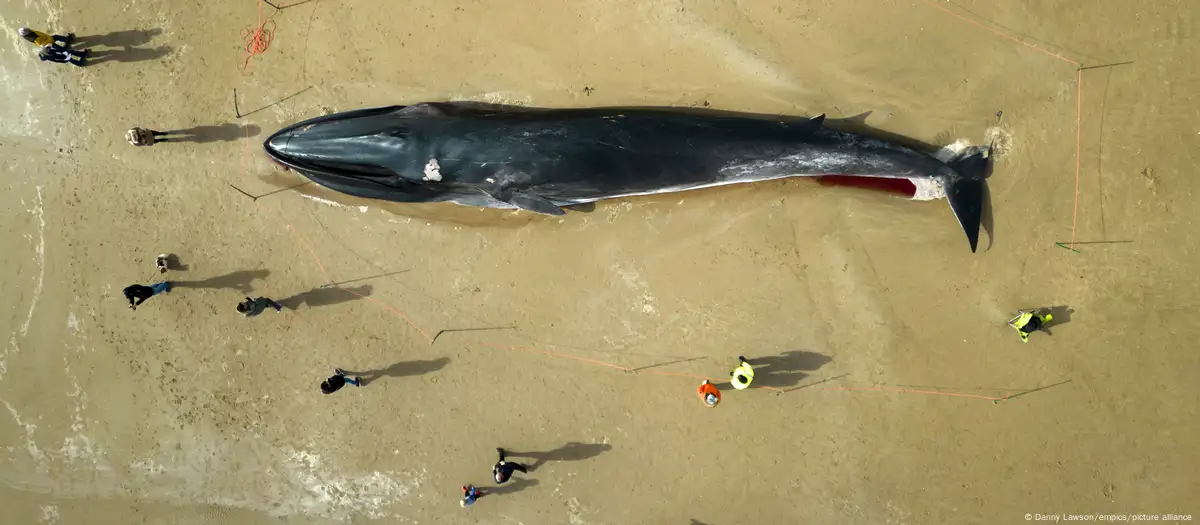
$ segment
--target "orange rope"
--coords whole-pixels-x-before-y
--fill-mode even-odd
[[[258,1],[258,16],[259,24],[255,27],[249,27],[243,30],[243,39],[245,42],[245,53],[243,61],[238,69],[244,72],[248,68],[252,58],[265,52],[269,47],[272,40],[276,25],[274,20],[270,17],[265,21],[263,21],[262,14],[262,2]]]
[[[397,315],[407,322],[410,326],[423,336],[428,342],[433,343],[433,338],[419,326],[403,313],[372,297],[360,294],[350,289],[342,288],[342,290],[346,291],[362,299],[365,299],[375,303]],[[288,228],[298,237],[300,241],[310,253],[316,262],[322,274],[328,282],[334,282],[331,278],[320,259],[316,254],[310,243],[289,223],[284,222]],[[282,209],[277,203],[277,207],[282,215]]]
[[[627,367],[594,359],[536,348],[475,342],[473,346],[498,349],[517,350],[579,361],[623,371],[669,377],[683,377],[709,380],[715,384],[724,380],[701,375],[652,370],[640,371]],[[815,390],[868,391],[950,396],[986,400],[996,402],[1007,400],[1008,396],[996,397],[933,391],[885,388],[877,386],[872,388],[850,387],[814,387]],[[391,312],[404,320],[428,341],[434,340],[423,329],[402,312],[372,297],[356,293],[351,290],[346,290],[361,298],[368,300]],[[286,227],[297,236],[300,243],[309,251],[325,279],[332,283],[332,279],[310,243],[285,219]],[[786,390],[769,386],[761,385],[754,387],[782,394],[794,389]],[[277,210],[284,215],[282,207],[276,204]]]
[[[1081,108],[1082,98],[1081,91],[1082,69],[1077,69],[1076,81],[1077,87],[1077,105],[1076,140],[1075,159],[1076,163],[1075,170],[1075,184],[1073,214],[1071,234],[1071,245],[1073,250],[1075,243],[1075,239],[1079,198],[1080,160],[1081,146]]]
[[[873,387],[815,387],[815,389],[822,390],[853,391],[871,391],[901,393],[908,393],[932,395],[940,395],[996,401],[1008,400],[1009,396],[995,397],[970,394],[953,393],[936,391],[889,388],[877,386]]]
[[[1032,48],[1038,51],[1053,57],[1078,66],[1080,63],[1044,49],[1034,44],[1030,43],[978,22],[940,6],[928,0],[919,0],[924,4],[956,17],[964,21],[993,33],[999,36]]]
[[[1077,88],[1077,108],[1075,162],[1075,190],[1074,194],[1070,249],[1074,252],[1077,224],[1077,215],[1079,200],[1079,189],[1081,153],[1081,118],[1082,112],[1081,103],[1082,97],[1081,92],[1082,64],[1078,62],[996,29],[988,26],[938,5],[929,0],[918,0],[922,3],[1008,40],[1027,46],[1045,54],[1076,66],[1077,70],[1076,80]]]

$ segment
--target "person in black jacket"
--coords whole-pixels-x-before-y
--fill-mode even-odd
[[[69,63],[78,67],[84,67],[85,61],[87,55],[87,51],[82,52],[62,47],[55,44],[51,44],[42,48],[39,52],[38,56],[40,60],[58,63]]]
[[[246,297],[244,302],[237,304],[237,311],[248,317],[256,316],[263,312],[267,307],[271,307],[275,309],[277,313],[282,311],[282,305],[266,297],[260,297],[253,299]]]
[[[527,467],[521,464],[506,461],[505,451],[501,448],[496,448],[500,458],[493,468],[493,475],[495,480],[499,485],[509,480],[514,471],[519,471],[523,473],[527,473]]]
[[[150,286],[135,284],[124,288],[123,293],[130,303],[129,308],[136,310],[136,307],[149,298],[159,293],[169,291],[170,287],[170,283],[165,281],[163,282],[154,284]]]
[[[347,383],[351,384],[357,387],[361,385],[361,378],[358,377],[352,378],[347,377],[344,370],[337,368],[335,371],[335,375],[330,377],[320,385],[321,391],[325,394],[330,394],[340,389]]]

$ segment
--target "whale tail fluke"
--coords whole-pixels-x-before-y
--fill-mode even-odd
[[[984,207],[987,195],[986,180],[991,170],[991,146],[984,147],[976,146],[963,149],[945,162],[955,173],[945,181],[946,197],[954,214],[967,236],[972,252],[976,252]]]

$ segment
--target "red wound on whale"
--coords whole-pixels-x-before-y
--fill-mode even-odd
[[[816,177],[818,183],[824,186],[839,186],[860,188],[901,195],[911,198],[916,195],[916,187],[910,180],[902,178],[883,178],[863,177],[847,175],[825,175]]]

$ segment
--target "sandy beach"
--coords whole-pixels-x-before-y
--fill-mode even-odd
[[[0,349],[0,499],[6,524],[313,524],[1005,524],[1077,515],[1183,515],[1200,520],[1200,393],[1188,383],[1197,370],[1200,241],[1193,214],[1200,185],[1200,6],[1185,1],[1076,3],[895,0],[873,2],[630,0],[552,2],[308,0],[279,9],[250,0],[194,2],[2,0],[0,161],[6,167],[0,212],[0,289],[8,299],[0,323],[9,340]],[[931,144],[996,143],[989,229],[973,255],[947,203],[792,180],[614,200],[559,217],[440,204],[402,205],[341,196],[277,169],[261,151],[264,138],[290,123],[332,112],[440,100],[470,100],[544,107],[667,105],[843,119],[864,115],[872,128]],[[75,36],[97,58],[85,68],[39,61],[36,47],[16,34],[20,26]],[[724,392],[720,407],[706,410],[695,395],[701,377],[726,381],[741,354],[758,367],[752,389]],[[1022,343],[1006,320],[1028,307],[1053,308],[1058,324]],[[192,141],[134,148],[123,137],[133,126],[191,131]],[[490,478],[497,446],[536,468],[497,488]],[[164,279],[176,287],[130,311],[121,290]],[[339,366],[369,380],[323,396],[317,385]],[[260,295],[289,307],[246,319],[234,309],[239,300]],[[459,507],[462,484],[494,489],[471,507]],[[269,45],[250,55],[247,38],[259,27],[271,33]],[[153,259],[174,253],[182,266],[160,276]]]

